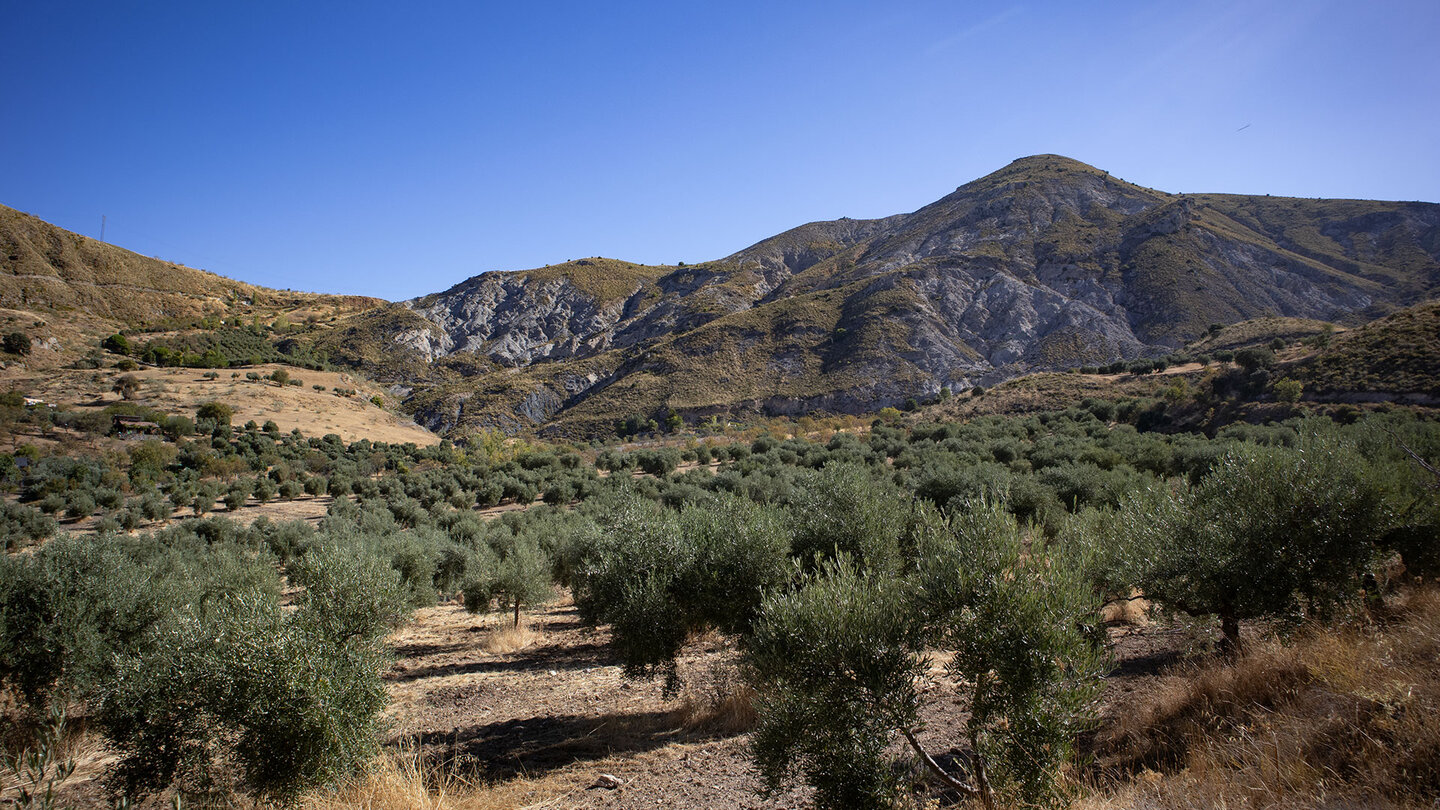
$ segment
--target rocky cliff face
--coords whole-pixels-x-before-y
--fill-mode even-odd
[[[535,271],[479,275],[443,293],[404,303],[429,325],[406,324],[388,334],[392,351],[416,353],[430,363],[469,354],[487,358],[506,370],[437,385],[420,404],[419,416],[436,429],[479,424],[512,429],[550,422],[599,425],[629,413],[672,407],[697,414],[737,408],[783,411],[872,409],[949,387],[958,389],[1030,372],[1164,353],[1203,333],[1208,326],[1272,314],[1338,321],[1421,299],[1440,283],[1440,205],[1208,195],[1174,195],[1130,184],[1065,157],[1024,158],[908,215],[806,224],[714,262],[688,267],[644,267],[598,258]]]

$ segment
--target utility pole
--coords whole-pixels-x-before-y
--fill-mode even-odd
[[[105,235],[106,217],[102,213],[102,227],[100,237],[100,241],[105,242]]]

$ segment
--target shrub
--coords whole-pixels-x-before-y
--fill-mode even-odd
[[[892,567],[899,562],[899,536],[908,520],[910,497],[888,482],[874,479],[866,468],[855,465],[831,464],[821,470],[804,472],[797,482],[799,491],[791,505],[794,555],[808,563],[844,552],[861,564],[873,567]]]
[[[53,535],[57,527],[55,520],[37,509],[20,504],[6,501],[0,503],[0,533],[2,550],[12,550],[28,544],[43,540]]]
[[[998,797],[1027,806],[1056,798],[1059,772],[1077,732],[1093,714],[1103,669],[1095,620],[1098,603],[1083,575],[1086,561],[1043,549],[1027,549],[1020,527],[1000,503],[980,501],[961,511],[950,525],[928,508],[918,514],[912,576],[885,567],[861,566],[845,553],[824,562],[795,592],[777,592],[764,601],[745,657],[757,694],[758,726],[752,746],[767,787],[773,791],[797,774],[814,788],[821,808],[894,806],[898,784],[886,755],[891,743],[903,738],[937,778],[961,792],[981,796],[992,807]],[[945,772],[916,740],[921,695],[916,684],[927,668],[930,648],[954,653],[947,670],[970,694],[966,736],[971,746],[967,779]]]
[[[674,659],[690,634],[708,626],[739,633],[748,631],[766,589],[783,583],[788,575],[787,554],[790,539],[782,512],[727,494],[702,505],[688,507],[678,514],[635,496],[624,499],[601,518],[597,534],[577,565],[575,587],[577,605],[589,620],[612,624],[612,638],[630,677],[646,677],[664,673],[670,690],[678,686]]]
[[[101,348],[112,353],[124,355],[131,353],[131,346],[127,338],[123,334],[115,333],[103,340],[101,344]]]
[[[907,732],[916,725],[918,704],[914,685],[926,667],[920,652],[922,625],[909,619],[909,595],[903,581],[884,571],[864,572],[846,555],[823,563],[798,591],[773,595],[764,602],[745,659],[755,689],[758,724],[751,746],[768,791],[776,791],[797,774],[813,787],[818,809],[890,807],[895,797],[897,780],[886,759],[886,750],[899,729]]]
[[[30,338],[23,332],[16,331],[14,332],[6,333],[0,341],[0,346],[3,346],[3,350],[8,353],[21,356],[30,354],[32,346]]]
[[[1248,372],[1252,372],[1272,367],[1275,360],[1274,353],[1266,348],[1248,347],[1237,351],[1234,356],[1235,362]]]
[[[981,794],[993,792],[1020,806],[1029,806],[1057,799],[1060,768],[1069,756],[1075,735],[1094,718],[1104,670],[1098,614],[1100,605],[1086,577],[1088,548],[1062,555],[1055,549],[1029,549],[1017,521],[997,502],[974,502],[943,529],[932,522],[917,552],[919,571],[913,613],[926,619],[929,644],[955,653],[946,669],[970,692],[970,714],[966,722],[966,735],[972,745],[971,784]]]
[[[1298,402],[1303,392],[1303,385],[1298,381],[1287,377],[1273,382],[1272,389],[1277,401],[1288,403]]]
[[[219,425],[230,425],[233,417],[233,409],[227,404],[213,401],[201,404],[196,411],[196,421],[207,420]]]
[[[78,519],[90,516],[96,511],[96,504],[94,498],[87,492],[72,492],[66,503],[65,514],[67,518]]]

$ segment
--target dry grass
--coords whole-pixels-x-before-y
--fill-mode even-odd
[[[1440,593],[1432,590],[1411,593],[1394,603],[1386,622],[1328,633],[1318,630],[1288,647],[1272,641],[1255,646],[1236,662],[1205,667],[1140,711],[1131,713],[1102,735],[1097,745],[1097,782],[1101,785],[1081,807],[1311,807],[1322,806],[1433,807],[1440,798]]]
[[[513,624],[507,617],[488,633],[482,646],[485,652],[496,655],[510,654],[528,648],[541,638],[541,634],[535,631],[523,619],[519,625]]]
[[[392,412],[377,407],[368,400],[379,393],[387,402],[392,397],[379,386],[351,373],[286,369],[292,376],[304,380],[302,385],[279,386],[269,382],[244,380],[244,373],[271,374],[283,366],[273,364],[221,371],[219,379],[205,380],[203,369],[144,368],[128,374],[141,382],[134,403],[175,414],[192,415],[203,402],[218,401],[233,406],[232,424],[275,422],[283,433],[299,428],[306,436],[317,437],[333,432],[349,443],[363,438],[394,443],[413,442],[424,447],[439,442],[439,437]],[[0,384],[55,403],[76,405],[77,410],[98,409],[122,401],[111,389],[122,372],[112,369],[89,370],[53,369],[42,374],[31,370],[7,370],[0,374]],[[356,397],[336,396],[335,388],[357,390]],[[324,386],[324,391],[315,391],[314,385]]]
[[[1142,598],[1138,591],[1134,591],[1126,598],[1121,598],[1107,603],[1102,607],[1101,616],[1102,622],[1108,625],[1120,625],[1134,627],[1142,627],[1152,624],[1150,613],[1152,604],[1149,600]]]
[[[678,706],[672,713],[672,720],[676,725],[689,731],[700,731],[723,735],[744,733],[754,729],[758,719],[754,706],[755,690],[741,678],[732,660],[720,660],[713,663],[704,677],[688,680]]]
[[[475,787],[452,772],[427,765],[426,760],[415,751],[400,751],[378,758],[366,773],[331,790],[308,794],[301,804],[307,810],[334,810],[360,808],[367,810],[450,810],[457,807],[456,797],[472,794]]]

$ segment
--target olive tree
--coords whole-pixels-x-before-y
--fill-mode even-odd
[[[668,690],[678,686],[674,660],[690,634],[710,626],[728,632],[747,633],[765,592],[788,579],[789,530],[782,512],[736,496],[722,495],[676,512],[639,497],[626,497],[604,516],[575,570],[576,602],[588,620],[612,625],[612,642],[620,654],[628,676],[645,677],[664,673]]]
[[[1231,450],[1197,486],[1173,488],[1160,484],[1128,498],[1115,517],[1115,540],[1131,568],[1130,579],[1151,598],[1188,615],[1218,615],[1227,648],[1240,644],[1239,621],[1262,617],[1297,617],[1306,613],[1322,615],[1358,593],[1358,585],[1391,521],[1385,495],[1361,454],[1332,430],[1309,427],[1292,448],[1243,444]]]
[[[918,722],[919,696],[915,685],[926,664],[922,653],[922,624],[910,619],[911,600],[906,581],[882,571],[862,570],[848,554],[824,561],[796,591],[774,593],[763,605],[746,653],[745,666],[756,692],[756,710],[759,721],[751,747],[768,790],[774,791],[798,776],[814,788],[818,808],[881,808],[891,804],[899,785],[885,755],[896,733],[910,733]]]
[[[112,788],[126,796],[140,797],[179,780],[203,786],[228,770],[238,771],[251,788],[265,796],[291,801],[305,787],[330,782],[363,766],[375,752],[386,698],[381,674],[388,661],[382,638],[405,610],[398,575],[381,559],[355,550],[331,547],[315,550],[293,569],[294,581],[304,587],[296,611],[286,614],[273,593],[244,589],[182,604],[154,625],[136,652],[118,657],[96,703],[98,723],[121,757],[111,777]]]
[[[890,806],[899,786],[885,755],[893,742],[903,740],[927,769],[947,785],[991,805],[1002,799],[1033,803],[1055,798],[1058,773],[1080,728],[1092,716],[1103,661],[1095,629],[1099,604],[1084,575],[1083,561],[1054,549],[1027,548],[1021,528],[1001,503],[968,504],[949,523],[930,507],[919,509],[909,530],[915,553],[901,568],[861,564],[845,552],[823,562],[796,590],[773,593],[762,605],[746,655],[746,666],[757,691],[759,723],[754,742],[755,755],[770,790],[797,776],[813,786],[820,808]],[[953,653],[948,669],[969,699],[966,735],[971,751],[969,773],[948,773],[921,747],[917,679],[927,668],[932,650]]]

